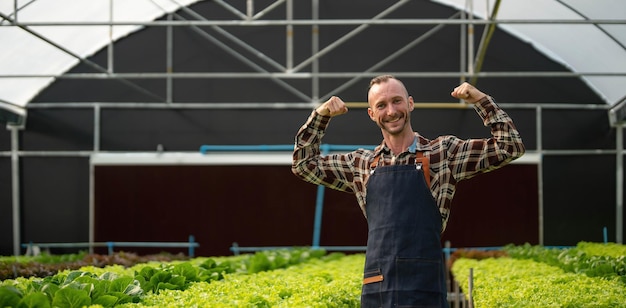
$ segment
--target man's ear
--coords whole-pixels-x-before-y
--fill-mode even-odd
[[[409,110],[412,111],[414,110],[414,101],[412,97],[413,96],[409,96],[408,98]]]
[[[372,121],[376,121],[375,120],[373,116],[373,112],[371,108],[369,107],[368,106],[367,111],[369,116]]]

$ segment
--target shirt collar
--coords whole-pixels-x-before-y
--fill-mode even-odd
[[[407,148],[407,151],[411,153],[416,153],[417,144],[418,138],[417,134],[415,134],[414,137],[412,144]]]
[[[427,140],[422,137],[416,132],[414,132],[414,139],[412,144],[405,150],[406,152],[415,153],[418,151],[425,151],[430,150],[430,146]],[[383,139],[380,145],[375,148],[374,152],[375,156],[377,156],[382,153],[388,154],[392,153],[390,149],[385,143]]]

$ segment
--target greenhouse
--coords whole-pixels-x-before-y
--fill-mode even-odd
[[[471,105],[450,95],[464,81],[492,97],[513,121],[525,148],[523,155],[502,167],[458,182],[440,239],[450,306],[617,305],[625,292],[626,258],[624,250],[624,126],[626,115],[626,6],[621,0],[430,0],[361,1],[329,0],[6,0],[0,2],[0,125],[0,229],[0,305],[16,305],[15,300],[37,302],[43,294],[27,295],[22,289],[53,282],[52,289],[104,280],[121,284],[127,297],[100,294],[80,303],[87,306],[177,306],[166,298],[190,305],[280,307],[358,307],[368,238],[368,221],[356,195],[299,180],[292,170],[295,136],[312,112],[332,97],[340,97],[349,111],[330,123],[320,147],[321,157],[376,148],[383,141],[368,99],[370,79],[387,73],[402,81],[414,103],[409,124],[428,140],[443,136],[482,140],[492,136]],[[561,301],[528,294],[548,294],[531,289],[494,289],[494,280],[515,283],[538,272],[554,273],[554,280],[534,280],[534,285],[560,291],[557,281],[578,287],[603,286],[604,299],[588,297],[582,305],[563,291]],[[65,263],[72,258],[73,267],[44,266],[37,272],[32,262]],[[187,280],[162,280],[160,287],[151,280],[173,275]],[[290,287],[305,280],[311,284],[302,290]],[[266,289],[272,279],[286,283]],[[232,294],[218,300],[217,292]],[[245,284],[245,293],[233,292]],[[596,264],[593,271],[581,264]],[[89,268],[85,261],[102,265]]]

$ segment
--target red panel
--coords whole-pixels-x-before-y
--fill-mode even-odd
[[[511,243],[520,244],[527,242],[533,244],[538,244],[539,237],[538,206],[538,190],[537,165],[531,165],[511,164],[500,169],[480,175],[465,181],[461,181],[457,186],[457,191],[452,204],[451,214],[446,231],[444,233],[443,240],[449,240],[453,247],[498,246]]]
[[[315,187],[298,180],[291,172],[289,166],[98,166],[95,170],[95,241],[186,241],[189,235],[193,235],[200,244],[197,254],[210,256],[231,254],[229,249],[234,241],[243,246],[310,245],[311,241],[315,199]],[[149,249],[131,249],[143,253]],[[177,249],[183,252],[187,249]]]
[[[195,254],[204,256],[231,255],[230,248],[234,241],[241,246],[308,246],[312,244],[316,193],[316,186],[297,179],[291,172],[289,166],[96,166],[95,171],[95,241],[170,241],[177,242],[186,241],[189,235],[194,235],[200,245]],[[451,240],[453,247],[490,246],[538,241],[538,217],[537,170],[535,165],[511,165],[490,173],[484,174],[459,184],[447,230],[444,234],[444,240]],[[367,240],[367,224],[356,202],[354,195],[326,189],[320,243],[324,246],[364,246]],[[187,249],[150,249],[120,248],[119,250],[153,253],[163,251],[187,253]]]

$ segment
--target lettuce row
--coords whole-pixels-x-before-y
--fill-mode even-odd
[[[85,271],[72,271],[68,273],[62,273],[41,279],[17,279],[13,281],[4,281],[0,286],[0,307],[59,307],[78,308],[91,305],[99,305],[103,307],[112,307],[117,304],[138,302],[143,292],[137,280],[129,276],[119,276],[113,273],[106,273],[100,276]]]
[[[359,307],[364,259],[364,254],[346,255],[333,254],[326,257],[295,265],[288,268],[243,275],[236,273],[225,274],[224,279],[210,283],[202,282],[192,284],[185,290],[163,290],[158,293],[147,294],[140,303],[129,303],[118,306],[123,308],[140,307],[256,307]]]
[[[289,250],[264,251],[249,255],[218,258],[219,262],[211,258],[199,258],[195,260],[183,262],[149,263],[136,265],[130,269],[114,266],[98,269],[91,267],[85,267],[80,270],[66,271],[44,278],[22,278],[5,280],[0,285],[0,307],[80,307],[92,305],[111,307],[126,303],[137,303],[147,294],[157,294],[164,290],[185,290],[195,283],[222,280],[226,274],[251,274],[263,271],[284,268],[324,256],[326,252],[322,250],[314,250],[303,248]]]
[[[610,280],[616,279],[626,284],[626,246],[617,244],[605,244],[584,242],[580,242],[576,247],[560,249],[550,248],[536,245],[532,246],[528,244],[520,246],[506,246],[505,250],[511,257],[519,259],[528,259],[558,267],[568,272],[584,274],[590,277],[599,277]]]
[[[506,258],[475,260],[461,258],[453,264],[452,271],[456,279],[460,283],[463,290],[469,290],[469,269],[473,268],[473,296],[475,307],[622,307],[626,300],[626,288],[622,283],[568,272],[554,266],[528,259],[518,259]]]

